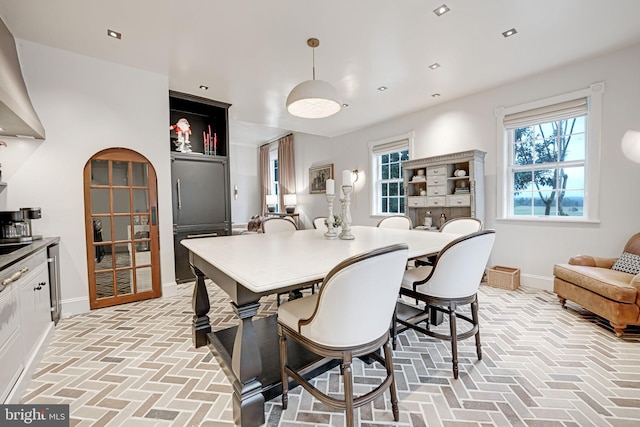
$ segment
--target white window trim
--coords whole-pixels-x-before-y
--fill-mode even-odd
[[[497,144],[497,220],[528,222],[590,223],[599,223],[600,165],[602,117],[602,96],[605,91],[604,82],[597,82],[584,89],[527,103],[509,107],[500,107],[495,109],[496,122],[498,139]],[[509,143],[508,132],[504,125],[504,116],[576,99],[587,96],[589,104],[589,110],[587,124],[587,141],[585,167],[585,187],[586,217],[529,217],[523,218],[509,217],[509,201],[508,190],[509,178],[508,174],[509,158]]]
[[[377,170],[376,157],[374,154],[374,149],[378,146],[404,140],[408,141],[407,147],[409,152],[409,159],[412,159],[412,154],[414,150],[414,145],[415,131],[409,131],[409,132],[391,137],[377,140],[368,141],[369,157],[369,176],[371,177],[370,194],[370,217],[379,218],[391,215],[398,215],[396,214],[381,214],[376,212],[376,203],[377,199],[376,188],[376,182]]]

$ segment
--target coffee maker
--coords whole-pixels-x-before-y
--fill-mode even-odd
[[[34,240],[42,239],[42,235],[34,235],[33,233],[31,220],[41,218],[41,208],[22,208],[17,211],[0,211],[0,244],[15,243],[28,243]]]

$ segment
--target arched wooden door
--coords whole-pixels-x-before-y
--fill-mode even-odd
[[[159,297],[161,293],[159,258],[157,204],[157,182],[154,168],[144,156],[126,148],[111,148],[97,153],[86,163],[84,171],[85,219],[90,303],[91,309],[99,308]]]

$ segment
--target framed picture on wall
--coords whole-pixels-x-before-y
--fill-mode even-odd
[[[309,192],[312,194],[316,194],[325,193],[326,189],[326,179],[334,179],[334,168],[333,164],[327,164],[329,165],[315,166],[310,167],[309,172]]]

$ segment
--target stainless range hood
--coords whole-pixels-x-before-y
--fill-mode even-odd
[[[45,131],[30,100],[22,74],[14,38],[2,19],[0,17],[0,134],[5,136],[30,137],[38,139],[45,139]]]

